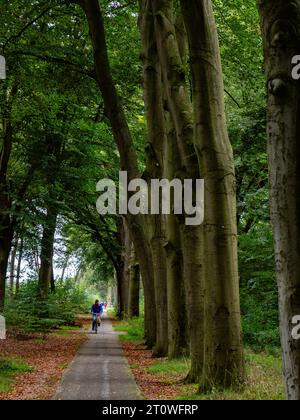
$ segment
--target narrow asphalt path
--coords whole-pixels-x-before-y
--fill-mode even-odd
[[[81,346],[74,360],[64,375],[61,383],[55,395],[55,400],[140,400],[142,397],[133,377],[125,357],[124,357],[121,344],[118,338],[119,333],[113,330],[111,322],[108,318],[104,318],[97,335],[93,333],[89,333],[89,340]]]

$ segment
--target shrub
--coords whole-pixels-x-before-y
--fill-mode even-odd
[[[85,311],[88,304],[88,297],[85,292],[79,286],[74,284],[71,280],[63,282],[57,282],[55,293],[50,294],[48,300],[42,302],[37,296],[37,282],[33,281],[21,285],[19,293],[12,301],[8,301],[5,307],[4,315],[6,319],[8,330],[16,334],[27,334],[31,332],[41,332],[45,333],[54,328],[58,328],[62,325],[74,325],[77,314]]]

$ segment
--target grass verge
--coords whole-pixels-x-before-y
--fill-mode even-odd
[[[130,320],[125,320],[115,323],[113,326],[115,330],[120,332],[127,333],[123,335],[120,335],[120,340],[137,343],[142,343],[144,339],[144,323],[143,318],[134,318]]]
[[[282,362],[279,354],[257,353],[250,349],[246,349],[245,354],[247,379],[243,388],[238,390],[233,389],[224,391],[216,389],[207,394],[199,394],[197,385],[185,385],[184,380],[189,371],[190,365],[190,360],[186,358],[170,361],[166,359],[152,359],[145,349],[140,345],[143,341],[143,319],[135,319],[118,322],[114,325],[115,331],[128,333],[120,336],[121,340],[128,343],[127,355],[137,382],[142,387],[142,391],[146,399],[199,400],[284,400],[284,390],[282,378]],[[153,388],[161,389],[157,394]],[[155,383],[155,388],[150,385]],[[137,358],[139,361],[137,365]]]
[[[248,348],[245,352],[246,366],[246,382],[243,388],[238,390],[234,389],[230,389],[225,391],[216,389],[212,390],[209,394],[198,394],[198,388],[196,385],[184,386],[182,394],[177,398],[183,400],[284,400],[284,390],[282,378],[282,362],[280,357],[261,353],[262,354],[257,354]]]
[[[55,330],[51,333],[51,335],[56,336],[67,336],[73,333],[74,332],[79,331],[82,329],[79,327],[75,327],[63,326]]]
[[[18,373],[30,372],[34,369],[21,360],[4,358],[0,358],[0,393],[9,392],[11,388],[12,383]]]

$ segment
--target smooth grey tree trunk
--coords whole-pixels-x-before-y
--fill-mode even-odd
[[[292,79],[292,57],[300,54],[300,1],[285,0],[269,1],[258,1],[264,46],[266,76],[267,80],[268,110],[267,124],[269,164],[271,219],[273,227],[275,250],[276,269],[279,293],[280,328],[284,367],[284,375],[287,400],[300,400],[300,340],[296,341],[292,336],[292,321],[294,316],[300,315],[300,82]]]

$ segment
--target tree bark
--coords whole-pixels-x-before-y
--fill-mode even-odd
[[[55,283],[54,271],[53,266],[53,260],[52,263],[51,268],[50,283],[50,287],[51,293],[55,293],[56,288]]]
[[[234,161],[226,127],[221,60],[215,21],[210,0],[180,0],[189,42],[191,71],[193,82],[194,126],[194,144],[198,155],[202,177],[205,181],[205,214],[204,229],[206,296],[205,327],[205,362],[201,384],[204,390],[213,386],[230,387],[244,380],[244,363],[241,336],[237,250],[236,204]]]
[[[23,253],[24,243],[24,239],[22,238],[19,245],[19,250],[18,261],[16,277],[16,294],[19,292],[20,284],[21,270]]]
[[[9,257],[12,245],[14,230],[10,215],[11,201],[4,187],[3,189],[0,183],[0,247],[0,310],[3,310],[5,301],[6,285],[6,281],[8,265]]]
[[[169,0],[152,0],[152,4],[155,26],[155,33],[159,57],[162,70],[164,88],[166,96],[166,105],[170,113],[171,119],[175,130],[180,159],[180,170],[177,176],[183,179],[195,180],[200,178],[198,161],[193,142],[193,112],[187,88],[183,57],[181,49],[182,41],[178,42],[175,26],[175,18],[173,14],[173,2]],[[192,364],[189,380],[193,382],[201,378],[204,354],[203,341],[203,316],[204,306],[202,289],[204,280],[203,275],[202,250],[201,251],[202,230],[201,226],[193,227],[184,225],[185,220],[180,220],[181,240],[183,254],[183,275],[185,283],[189,327],[190,345]]]
[[[11,153],[13,138],[13,129],[11,121],[8,118],[8,121],[4,121],[4,139],[0,155],[0,310],[3,310],[5,301],[6,284],[6,280],[9,257],[12,245],[14,230],[11,215],[10,215],[12,203],[11,197],[9,195],[9,190],[7,176],[8,165]],[[15,86],[13,89],[12,96],[16,94],[17,90]]]
[[[130,266],[131,250],[132,242],[129,230],[125,221],[123,219],[119,227],[120,231],[119,237],[121,242],[121,252],[118,270],[121,274],[118,274],[118,288],[119,300],[118,317],[121,319],[127,318],[129,314],[129,288]]]
[[[10,294],[12,298],[14,293],[15,275],[15,265],[17,252],[18,246],[18,239],[17,237],[11,251],[10,268]]]
[[[166,215],[166,242],[164,246],[166,255],[167,275],[168,307],[168,333],[169,337],[168,346],[168,357],[170,360],[178,358],[185,354],[189,354],[189,345],[187,313],[184,275],[183,264],[183,256],[180,229],[179,222],[174,214]],[[169,180],[176,178],[177,173],[180,173],[180,159],[176,137],[176,133],[172,124],[169,112],[165,111],[165,121],[167,132],[167,138],[165,146],[165,178]],[[174,209],[174,198],[171,205]]]
[[[131,258],[132,240],[130,234],[130,232],[125,220],[124,221],[123,225],[124,227],[124,245],[123,249],[124,261],[124,282],[123,286],[124,304],[124,315],[127,319],[129,316],[129,298],[130,276],[130,268]]]
[[[38,288],[39,296],[42,300],[46,300],[48,297],[50,289],[52,272],[53,263],[54,243],[56,226],[57,218],[57,212],[49,207],[47,211],[45,222],[43,228],[43,235],[41,243],[41,248],[40,263],[38,284]]]
[[[139,262],[142,278],[144,290],[145,316],[145,341],[148,348],[154,348],[156,344],[157,333],[157,316],[155,302],[156,297],[155,293],[154,284],[153,262],[151,250],[147,242],[145,243],[148,239],[142,231],[141,233],[141,225],[134,222],[132,217],[130,231],[132,235],[133,241],[135,248],[138,262]]]
[[[125,301],[123,293],[124,291],[124,268],[123,263],[121,263],[119,268],[115,271],[115,277],[117,288],[117,316],[120,320],[124,318],[125,308]]]
[[[2,228],[0,235],[0,312],[4,309],[5,300],[6,284],[6,280],[8,264],[9,257],[13,238],[13,231],[12,226],[9,225],[7,228]]]
[[[293,317],[300,314],[300,185],[299,181],[300,171],[300,147],[299,143],[300,127],[300,82],[292,79],[292,57],[300,54],[300,1],[280,0],[276,1],[257,1],[261,17],[261,26],[264,44],[265,66],[267,80],[268,112],[267,122],[268,142],[271,217],[274,235],[276,269],[279,293],[280,328],[283,355],[286,396],[288,400],[300,400],[300,340],[296,341],[292,336],[292,321]]]
[[[128,307],[129,305],[128,314],[129,318],[139,317],[140,311],[139,304],[140,306],[140,270],[139,265],[137,261],[135,250],[133,244],[132,245],[130,263],[129,292]]]
[[[144,98],[146,110],[148,134],[148,144],[146,150],[146,170],[148,179],[148,183],[151,189],[151,179],[163,179],[165,132],[163,103],[162,90],[162,76],[154,34],[154,24],[152,16],[150,2],[146,1],[140,15],[140,23],[142,42],[143,76],[144,94]],[[154,351],[154,355],[160,357],[167,356],[168,352],[168,323],[167,300],[167,269],[164,251],[165,235],[165,221],[163,215],[159,214],[157,215],[150,215],[146,218],[149,224],[149,241],[151,247],[154,271],[155,299],[157,319],[157,334],[156,345]]]

